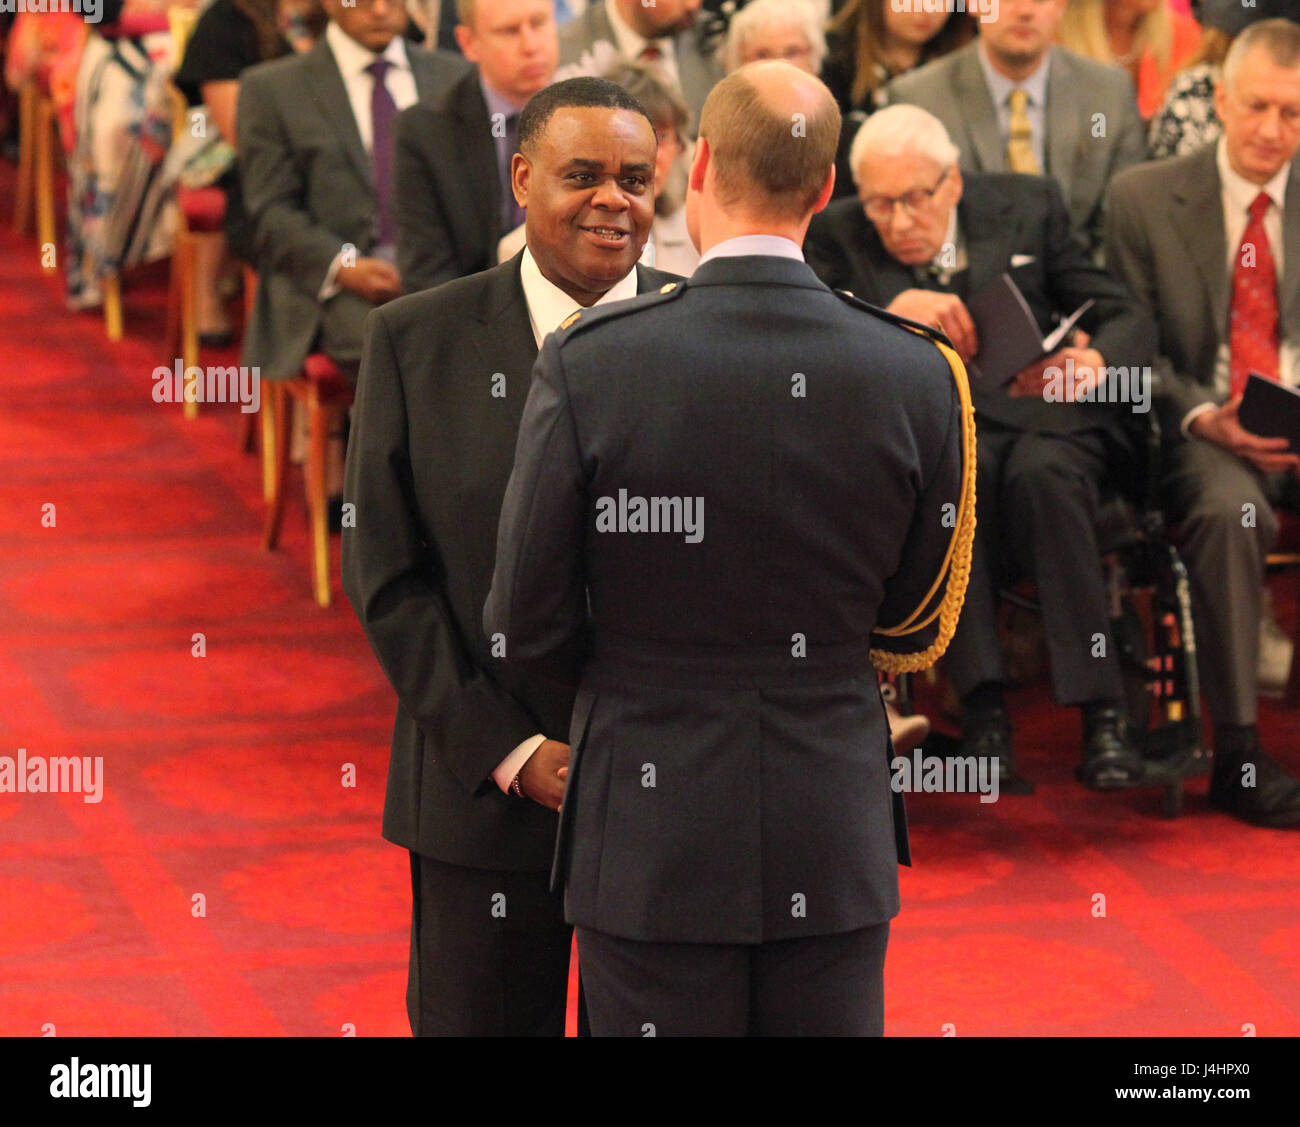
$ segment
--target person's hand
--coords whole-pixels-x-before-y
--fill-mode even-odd
[[[570,745],[547,739],[542,742],[529,758],[519,772],[519,786],[526,796],[546,808],[559,811],[564,793],[570,755]]]
[[[1090,348],[1070,347],[1061,349],[1019,373],[1008,387],[1008,395],[1012,397],[1043,397],[1048,386],[1054,381],[1063,402],[1088,401],[1099,381],[1105,361],[1100,353]],[[1067,360],[1073,360],[1073,375],[1067,367]],[[1048,375],[1048,368],[1055,368],[1059,372]]]
[[[358,295],[371,304],[380,304],[402,295],[401,278],[397,268],[390,263],[379,258],[366,257],[358,258],[353,266],[341,265],[336,273],[336,281],[340,287]]]
[[[937,327],[946,335],[965,364],[978,352],[978,339],[974,322],[964,304],[957,295],[922,289],[911,289],[900,292],[887,307],[888,311],[921,323]]]
[[[1220,407],[1203,412],[1195,417],[1189,425],[1189,431],[1196,437],[1215,444],[1247,461],[1265,474],[1300,471],[1300,455],[1288,452],[1291,443],[1284,437],[1268,438],[1255,435],[1240,424],[1238,415],[1241,398],[1239,394]]]

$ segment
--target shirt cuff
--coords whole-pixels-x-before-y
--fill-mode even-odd
[[[329,300],[340,292],[342,287],[337,283],[337,274],[342,264],[345,252],[340,250],[331,263],[325,279],[319,292],[318,300],[323,303]]]
[[[510,784],[528,760],[544,741],[545,736],[538,734],[522,742],[507,756],[493,772],[493,777],[500,789],[505,793],[509,793]]]
[[[1215,409],[1215,405],[1211,402],[1206,402],[1195,407],[1188,411],[1180,422],[1180,430],[1185,437],[1190,439],[1196,437],[1191,433],[1190,426],[1193,420],[1200,415],[1208,411]]]

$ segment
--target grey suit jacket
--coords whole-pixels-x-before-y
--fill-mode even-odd
[[[689,132],[694,138],[703,105],[713,87],[725,76],[715,52],[704,45],[697,27],[677,34],[673,41],[682,95],[691,113]],[[617,42],[607,14],[605,0],[591,0],[582,14],[562,27],[559,34],[561,67],[572,66],[589,67],[596,43],[606,43],[612,51],[617,51]]]
[[[1122,173],[1112,184],[1108,209],[1109,264],[1157,322],[1163,371],[1160,399],[1164,434],[1174,440],[1182,417],[1198,404],[1217,400],[1213,388],[1218,349],[1227,338],[1231,295],[1221,181],[1216,162],[1216,143],[1194,153],[1142,165]],[[1284,220],[1284,242],[1287,248],[1278,296],[1282,338],[1300,340],[1300,262],[1290,248],[1300,248],[1300,162],[1293,162],[1288,182]]]
[[[1131,78],[1118,67],[1098,63],[1054,46],[1048,75],[1046,156],[1048,173],[1060,184],[1075,231],[1083,237],[1094,257],[1099,255],[1104,234],[1104,196],[1109,181],[1118,170],[1146,159],[1144,133]],[[940,119],[960,151],[960,165],[967,170],[991,172],[1006,172],[1006,149],[975,42],[890,82],[886,91],[890,103],[914,103]]]
[[[950,367],[929,337],[900,328],[897,318],[829,290],[802,261],[753,255],[711,260],[670,291],[588,312],[546,341],[535,367],[505,499],[485,628],[503,634],[506,661],[564,676],[580,665],[555,876],[567,876],[567,919],[620,937],[661,942],[753,943],[852,930],[889,919],[898,911],[897,864],[910,861],[901,796],[890,789],[888,726],[868,651],[873,645],[915,652],[933,638],[882,638],[878,632],[943,597],[933,589],[953,533],[942,513],[959,499],[963,459],[958,394]],[[609,521],[608,507],[625,492],[630,499],[693,499],[696,522],[659,505],[660,531]]]
[[[343,291],[323,303],[318,298],[332,261],[350,243],[360,258],[371,250],[376,207],[371,160],[364,147],[342,77],[327,41],[323,38],[308,52],[254,66],[241,74],[237,119],[238,150],[244,203],[254,230],[254,264],[259,274],[258,293],[243,347],[243,364],[260,366],[263,379],[288,379],[298,373],[307,354],[321,346],[346,367],[359,363],[365,317],[373,307],[356,295]],[[443,52],[435,54],[405,44],[420,97],[433,97],[463,74],[469,63]]]

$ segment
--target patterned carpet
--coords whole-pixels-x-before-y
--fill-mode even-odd
[[[103,801],[63,794],[0,794],[0,1035],[75,1034],[278,1035],[404,1035],[409,892],[406,856],[378,836],[392,696],[344,599],[322,612],[311,602],[305,520],[295,485],[279,552],[260,550],[261,503],[257,462],[236,452],[237,409],[208,407],[194,424],[150,396],[161,349],[163,271],[147,270],[126,292],[127,340],[110,346],[96,315],[65,312],[57,276],[41,276],[35,242],[15,240],[4,217],[0,255],[0,755],[103,757]],[[1300,835],[1245,827],[1207,808],[1204,781],[1193,784],[1183,818],[1162,820],[1156,792],[1093,796],[1073,782],[1078,721],[1055,711],[1042,685],[1013,696],[1022,766],[1039,791],[981,806],[973,797],[918,795],[909,800],[916,868],[903,871],[903,913],[895,923],[887,969],[887,1030],[893,1034],[1190,1034],[1300,1034]],[[1265,734],[1280,759],[1300,771],[1300,716],[1266,705]],[[1292,610],[1292,578],[1276,586],[1284,623]]]

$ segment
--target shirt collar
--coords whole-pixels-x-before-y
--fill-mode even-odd
[[[977,54],[987,82],[993,102],[998,107],[1005,106],[1013,90],[1018,88],[1026,90],[1031,106],[1046,107],[1047,83],[1053,49],[1049,48],[1037,69],[1023,81],[1016,82],[997,71],[987,57],[983,43],[977,45]]]
[[[700,266],[714,258],[748,256],[770,256],[788,258],[803,262],[805,257],[798,244],[787,238],[780,236],[757,234],[731,238],[715,245],[700,259]]]
[[[405,50],[403,36],[399,34],[394,37],[382,53],[376,54],[353,39],[334,22],[330,21],[326,29],[325,36],[341,73],[346,79],[365,73],[365,68],[380,58],[387,60],[394,69],[410,70],[409,63]]]
[[[606,0],[606,13],[615,37],[615,44],[623,58],[638,62],[642,49],[652,45],[660,50],[665,57],[672,58],[674,51],[674,37],[667,36],[652,40],[645,39],[626,22],[619,11],[615,0]]]
[[[1221,136],[1217,144],[1216,157],[1218,171],[1228,207],[1240,214],[1244,214],[1261,191],[1267,193],[1273,204],[1280,210],[1284,209],[1286,188],[1291,166],[1289,161],[1263,186],[1251,182],[1231,168],[1226,149],[1226,139]]]
[[[480,69],[479,76],[480,86],[491,118],[499,113],[506,120],[519,115],[523,107],[516,104],[489,84]]]
[[[558,328],[564,320],[583,307],[543,275],[530,250],[525,247],[521,263],[521,282],[535,338],[539,347],[547,335]],[[636,297],[638,282],[636,266],[596,301],[592,307]]]

